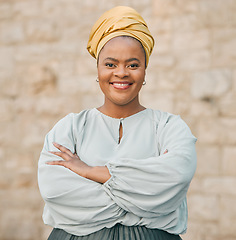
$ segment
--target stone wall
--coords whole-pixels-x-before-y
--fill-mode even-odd
[[[128,5],[137,9],[146,20],[156,40],[156,45],[150,63],[146,79],[147,83],[142,90],[141,99],[144,106],[180,114],[188,124],[197,138],[198,167],[188,195],[189,213],[189,228],[187,234],[183,236],[183,240],[236,240],[236,186],[236,39],[236,0],[228,0],[108,0],[0,0],[0,7],[0,209],[0,240],[43,240],[47,238],[50,228],[43,225],[41,218],[43,203],[37,188],[37,161],[41,150],[45,135],[58,120],[70,112],[78,112],[86,108],[96,107],[102,104],[103,98],[96,82],[96,63],[85,50],[90,29],[97,18],[106,10],[118,5]]]

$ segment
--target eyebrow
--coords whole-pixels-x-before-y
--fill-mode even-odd
[[[124,62],[138,61],[140,64],[140,60],[137,58],[131,58],[129,59],[128,59]],[[109,60],[116,62],[120,62],[116,59],[111,57],[106,57],[108,58],[104,59],[104,61]]]

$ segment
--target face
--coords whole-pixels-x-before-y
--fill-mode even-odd
[[[138,96],[143,84],[145,76],[145,54],[140,42],[130,37],[116,37],[107,42],[101,51],[99,55],[98,66],[98,75],[100,87],[103,92],[105,96],[105,104],[120,106],[131,105],[135,106],[139,105],[139,100]]]

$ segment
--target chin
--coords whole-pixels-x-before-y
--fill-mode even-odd
[[[119,99],[121,100],[117,100],[113,101],[113,104],[117,106],[122,106],[120,107],[125,106],[126,106],[133,103],[133,100],[128,99],[130,100],[124,99]]]

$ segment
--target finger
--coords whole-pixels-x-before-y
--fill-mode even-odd
[[[68,154],[69,156],[73,157],[74,155],[69,149],[57,143],[53,142],[53,145],[62,152],[64,152]]]
[[[65,166],[65,163],[67,162],[63,161],[52,161],[50,162],[46,162],[47,165],[56,165]]]
[[[55,152],[49,151],[49,153],[53,154],[62,158],[66,161],[67,161],[71,160],[71,156],[66,153],[62,152]]]

